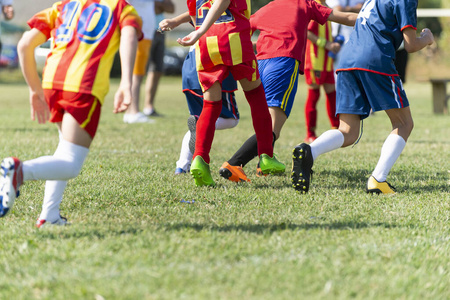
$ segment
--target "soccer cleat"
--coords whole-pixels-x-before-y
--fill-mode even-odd
[[[177,175],[184,174],[187,172],[181,168],[176,168],[176,169],[174,174]]]
[[[261,170],[263,174],[275,174],[284,173],[286,168],[284,164],[278,161],[275,156],[271,157],[266,154],[261,154],[260,157],[260,162],[259,162]]]
[[[250,181],[247,177],[241,166],[233,166],[228,163],[229,162],[224,162],[222,166],[219,171],[220,176],[231,181],[236,182],[250,182]]]
[[[256,170],[256,176],[259,177],[264,177],[270,175],[268,174],[264,174],[262,171],[260,166],[259,165],[258,163]]]
[[[216,184],[215,183],[211,176],[209,163],[208,165],[201,156],[197,155],[194,159],[191,165],[190,172],[193,177],[195,181],[196,186],[213,186]]]
[[[19,189],[23,182],[23,178],[22,163],[18,158],[12,157],[8,157],[3,160],[0,165],[1,166],[0,173],[0,217],[4,217],[12,207],[17,196],[19,196]]]
[[[306,193],[309,191],[309,187],[312,174],[313,159],[311,151],[311,147],[305,143],[296,146],[293,150],[293,157],[291,177],[291,181],[295,190],[301,193]]]
[[[57,220],[53,222],[48,222],[44,219],[38,219],[35,225],[38,228],[53,226],[61,226],[70,225],[70,223],[68,223],[66,218],[59,216],[61,217]]]
[[[188,128],[190,132],[189,149],[192,154],[195,152],[196,134],[196,125],[198,117],[193,115],[192,115],[188,118],[187,122]]]
[[[396,192],[395,188],[386,181],[380,182],[379,182],[372,176],[370,176],[367,183],[366,191],[367,193],[386,194],[395,194]]]

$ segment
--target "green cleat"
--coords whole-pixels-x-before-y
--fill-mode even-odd
[[[260,167],[263,174],[275,174],[284,173],[285,171],[285,165],[277,160],[275,156],[271,157],[266,154],[261,154],[260,157]]]
[[[211,176],[209,163],[208,165],[201,156],[197,155],[194,159],[192,163],[190,168],[190,172],[193,177],[195,181],[195,185],[198,186],[215,186],[215,183]]]

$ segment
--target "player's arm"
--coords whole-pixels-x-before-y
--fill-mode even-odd
[[[186,12],[173,18],[167,19],[162,20],[159,24],[159,30],[164,31],[169,31],[175,28],[184,23],[187,23],[191,21],[191,16],[190,16],[188,11]]]
[[[133,66],[134,67],[137,48],[138,41],[137,32],[136,28],[132,26],[124,26],[121,30],[121,35],[119,51],[121,64],[121,79],[120,83],[119,88],[115,95],[113,112],[116,113],[122,112],[126,110],[131,102],[132,92],[131,94]]]
[[[328,18],[328,20],[334,22],[349,26],[354,26],[358,15],[357,13],[349,12],[343,12],[336,9],[333,9],[331,13]]]
[[[202,35],[206,33],[216,20],[223,14],[230,4],[231,0],[216,0],[212,5],[208,13],[201,26],[197,30],[192,32],[185,37],[177,40],[178,43],[184,46],[190,46],[194,44]]]
[[[311,31],[308,30],[307,35],[308,40],[315,44],[319,47],[325,48],[325,49],[334,53],[338,53],[340,50],[341,46],[340,44],[336,42],[332,42],[328,41],[324,38],[320,38],[315,34]]]
[[[45,123],[49,118],[49,111],[47,103],[46,103],[42,86],[41,80],[38,74],[35,57],[35,48],[47,41],[47,36],[37,29],[34,28],[29,31],[25,32],[19,42],[17,47],[20,65],[24,77],[29,87],[30,97],[31,119],[34,120],[36,116],[39,123]]]
[[[421,32],[419,37],[417,37],[415,28],[409,27],[408,27],[402,30],[403,35],[405,50],[410,53],[418,51],[429,45],[433,44],[434,40],[434,37],[431,31],[427,28],[423,29]]]
[[[335,8],[340,11],[343,12],[348,12],[359,13],[363,5],[363,3],[359,3],[353,6],[336,6]]]

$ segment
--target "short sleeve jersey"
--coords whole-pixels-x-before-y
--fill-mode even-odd
[[[255,60],[251,38],[250,22],[249,21],[251,5],[249,0],[231,0],[229,7],[225,11],[199,40],[197,44],[196,54],[197,68],[198,71],[209,69],[216,65],[223,65],[232,66],[245,62]],[[212,0],[188,0],[187,3],[189,10],[189,14],[196,17],[196,30],[200,27],[205,19],[214,1]]]
[[[102,103],[109,89],[109,76],[113,61],[120,44],[120,29],[125,26],[133,26],[138,30],[138,37],[142,38],[141,26],[142,22],[135,9],[124,0],[65,0],[56,3],[50,8],[38,13],[28,21],[29,28],[35,28],[42,32],[48,38],[53,38],[51,52],[47,59],[43,74],[42,83],[44,89],[51,89],[90,94],[94,95]]]
[[[307,30],[309,22],[313,20],[323,25],[327,20],[332,11],[330,8],[323,6],[312,0],[276,0],[269,3],[257,11],[251,18],[251,26],[253,31],[259,30],[260,32],[257,42],[257,60],[279,57],[288,57],[296,59],[301,63],[299,70],[302,75],[304,72],[305,52],[307,37]]]
[[[364,70],[378,73],[386,75],[398,75],[394,64],[395,54],[397,49],[403,41],[403,30],[408,27],[416,29],[417,23],[416,8],[417,10],[418,0],[367,0],[359,14],[353,31],[348,42],[341,51],[340,61],[336,71],[342,71],[356,69]]]

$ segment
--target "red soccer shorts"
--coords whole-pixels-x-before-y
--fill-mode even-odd
[[[308,85],[315,84],[319,85],[326,84],[335,84],[335,80],[334,71],[317,71],[309,69],[305,69],[305,74],[304,72],[306,82]]]
[[[207,70],[202,70],[198,72],[199,81],[203,91],[204,92],[210,88],[218,80],[221,84],[226,77],[231,73],[233,75],[234,79],[238,81],[245,78],[250,81],[256,81],[259,77],[258,65],[256,60],[241,63],[237,65],[232,66],[222,65],[224,64],[214,66],[214,67]]]
[[[80,125],[80,127],[86,130],[92,138],[94,137],[98,126],[101,110],[101,103],[94,95],[56,90],[45,89],[44,92],[46,100],[49,106],[51,115],[50,118],[50,122],[57,123],[62,121],[64,113],[68,111]]]

